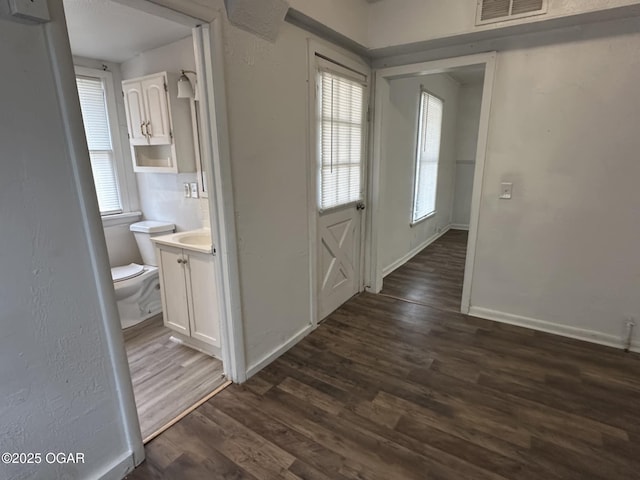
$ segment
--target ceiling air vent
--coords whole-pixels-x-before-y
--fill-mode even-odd
[[[478,0],[476,25],[480,25],[489,23],[517,19],[525,17],[543,14],[547,12],[547,0]]]

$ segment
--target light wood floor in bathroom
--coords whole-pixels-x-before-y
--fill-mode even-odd
[[[224,383],[222,362],[214,358],[170,340],[172,331],[163,326],[162,317],[158,316],[124,331],[125,346],[127,352],[138,413],[141,425],[142,435],[145,439]]]

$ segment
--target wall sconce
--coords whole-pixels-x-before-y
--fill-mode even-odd
[[[181,75],[178,80],[178,93],[177,98],[182,99],[192,99],[198,102],[199,98],[199,94],[197,86],[197,76],[196,72],[188,70],[182,70]],[[194,82],[192,83],[188,76],[185,74],[192,74],[194,77]]]

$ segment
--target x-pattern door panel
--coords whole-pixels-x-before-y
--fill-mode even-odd
[[[319,254],[320,286],[319,318],[323,319],[359,291],[360,224],[360,214],[354,205],[331,213],[321,214],[319,218],[319,238],[320,250]]]

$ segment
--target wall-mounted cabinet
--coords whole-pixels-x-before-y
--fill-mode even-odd
[[[165,72],[122,81],[124,101],[133,162],[134,172],[162,172],[173,173],[196,172],[190,102],[177,98],[177,85],[178,75]]]

